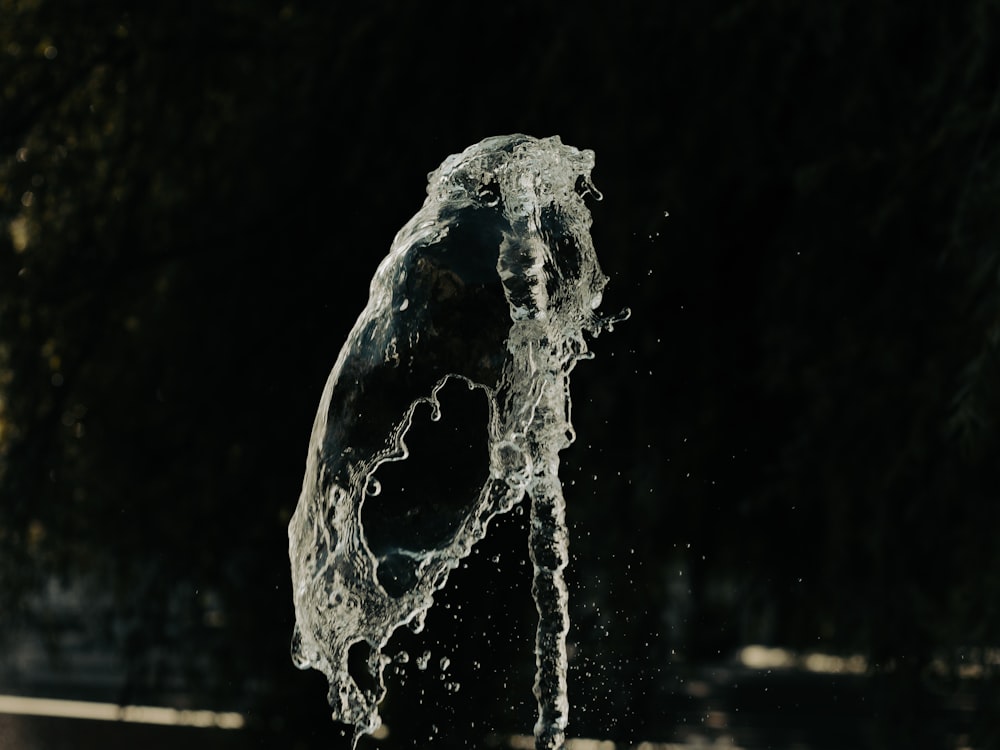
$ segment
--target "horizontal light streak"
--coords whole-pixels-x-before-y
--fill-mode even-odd
[[[218,712],[206,710],[190,710],[151,706],[125,706],[109,703],[4,695],[0,695],[0,713],[6,714],[151,724],[169,726],[184,726],[206,728],[239,729],[245,726],[245,716],[235,712]]]
[[[704,748],[706,744],[670,743],[644,741],[632,746],[624,745],[617,745],[614,741],[580,738],[566,739],[565,750],[616,750],[620,747],[630,747],[634,750],[692,750],[696,748]],[[513,735],[508,738],[507,745],[512,750],[533,750],[535,746],[534,737],[526,735]],[[714,747],[727,750],[742,750],[738,746],[730,744],[720,744],[717,740]]]
[[[778,669],[801,668],[811,672],[830,674],[865,674],[868,668],[867,660],[861,654],[845,657],[815,652],[800,655],[787,649],[766,647],[759,645],[749,645],[739,651],[739,660],[744,666],[754,669]]]

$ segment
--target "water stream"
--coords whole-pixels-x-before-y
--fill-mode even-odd
[[[534,570],[533,591],[539,615],[536,644],[536,749],[562,748],[568,717],[566,639],[569,622],[564,572],[569,544],[557,454],[575,438],[570,419],[569,375],[578,360],[590,357],[583,333],[595,336],[628,314],[602,318],[597,311],[607,279],[601,272],[589,233],[592,218],[583,198],[601,199],[590,180],[595,154],[563,145],[559,139],[514,135],[489,138],[447,159],[429,177],[427,197],[419,212],[399,231],[371,283],[369,300],[342,348],[323,392],[312,432],[301,496],[288,530],[296,622],[291,654],[297,667],[318,669],[328,677],[334,719],[354,725],[354,740],[379,728],[378,706],[386,691],[383,672],[390,659],[383,651],[394,631],[405,625],[419,632],[436,593],[476,542],[485,536],[490,519],[530,497],[529,547]],[[397,488],[383,496],[383,482],[409,455],[408,432],[425,411],[440,421],[444,390],[459,387],[483,400],[483,473]]]

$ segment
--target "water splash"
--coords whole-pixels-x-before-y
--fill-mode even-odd
[[[371,283],[369,300],[341,351],[324,390],[312,432],[301,496],[288,528],[296,620],[292,651],[296,666],[321,670],[328,678],[334,719],[355,725],[355,739],[380,727],[378,705],[385,693],[383,669],[392,660],[382,652],[394,631],[405,624],[419,632],[435,592],[486,531],[491,518],[531,496],[530,551],[535,570],[533,591],[540,616],[536,646],[537,748],[561,748],[567,719],[565,638],[568,628],[567,593],[562,574],[569,558],[557,453],[571,443],[569,375],[577,361],[589,357],[584,332],[595,336],[628,314],[603,319],[596,313],[605,283],[589,234],[591,217],[583,196],[601,197],[589,179],[595,155],[562,144],[558,137],[543,139],[514,135],[487,139],[446,160],[429,177],[426,199],[420,211],[399,231]],[[486,401],[485,453],[489,472],[454,498],[454,491],[426,489],[395,522],[367,515],[366,504],[381,502],[382,481],[393,463],[408,459],[407,437],[418,409],[430,408],[432,421],[442,418],[441,390],[449,383],[463,384]]]

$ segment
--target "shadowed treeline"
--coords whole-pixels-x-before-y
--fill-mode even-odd
[[[181,2],[162,5],[0,0],[0,638],[8,665],[28,632],[58,652],[61,633],[73,631],[77,649],[114,655],[113,700],[142,702],[165,693],[243,710],[274,747],[327,747],[340,738],[326,711],[322,677],[293,670],[288,655],[292,616],[285,529],[297,498],[310,428],[323,384],[395,232],[421,205],[426,175],[447,156],[489,135],[521,131],[596,150],[593,241],[610,279],[603,309],[633,308],[632,319],[594,342],[595,361],[581,363],[572,377],[577,443],[562,455],[571,530],[571,735],[667,741],[676,722],[676,676],[729,657],[748,642],[866,658],[865,707],[855,719],[868,747],[988,747],[1000,741],[996,648],[1000,648],[1000,465],[997,460],[1000,368],[1000,63],[996,38],[1000,2],[975,0],[947,5],[872,1],[797,5],[774,1],[605,5],[412,3]],[[454,694],[438,671],[402,667],[385,705],[389,747],[475,745],[492,733],[530,733],[533,625],[525,517],[511,514],[452,577],[421,636],[406,635],[399,648],[450,657]],[[77,592],[76,605],[56,610],[45,591],[55,577]]]

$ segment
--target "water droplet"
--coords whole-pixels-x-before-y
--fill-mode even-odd
[[[431,657],[431,653],[429,650],[425,650],[415,661],[416,665],[419,670],[423,671],[427,669]]]

